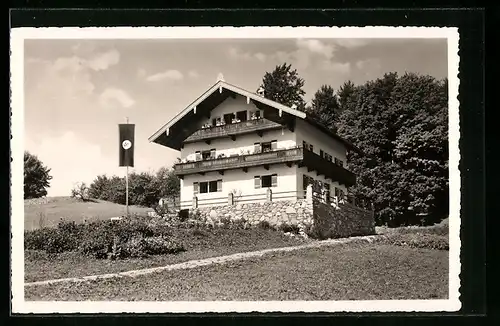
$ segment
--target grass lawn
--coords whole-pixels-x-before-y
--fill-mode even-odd
[[[416,249],[406,247],[378,244],[348,244],[339,246],[308,249],[287,253],[279,253],[258,258],[185,270],[167,271],[131,278],[112,279],[93,281],[86,283],[66,283],[36,286],[24,288],[26,300],[153,300],[167,301],[190,300],[376,300],[403,299],[445,299],[448,295],[448,251],[442,250]]]
[[[47,199],[46,203],[31,204],[29,200],[25,200],[24,209],[25,230],[30,230],[39,228],[40,224],[40,214],[44,215],[44,219],[43,224],[48,227],[54,226],[63,218],[69,221],[81,222],[85,219],[89,221],[93,219],[108,219],[112,217],[124,215],[127,208],[123,205],[98,200],[94,201],[84,202],[68,197],[52,197]],[[133,206],[129,206],[130,213],[144,214],[152,210],[148,208]]]
[[[68,252],[56,255],[49,255],[44,252],[29,250],[25,250],[25,282],[31,282],[52,279],[110,273],[168,265],[187,261],[237,253],[264,249],[297,245],[309,242],[299,237],[287,237],[281,232],[260,229],[242,230],[218,229],[210,230],[176,229],[176,237],[185,247],[187,251],[176,254],[151,256],[147,258],[126,259],[113,261],[104,259],[97,259],[84,256],[76,252]]]

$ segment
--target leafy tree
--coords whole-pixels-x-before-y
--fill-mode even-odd
[[[305,102],[303,98],[305,94],[303,87],[305,83],[304,79],[300,78],[296,69],[292,69],[291,65],[285,63],[275,67],[274,71],[270,72],[266,72],[263,78],[261,86],[264,90],[264,96],[269,99],[273,100],[284,105],[291,107],[295,105],[298,110],[305,111]]]
[[[447,214],[448,210],[448,196],[447,97],[447,80],[439,81],[430,76],[421,76],[409,73],[399,77],[394,72],[360,86],[350,87],[349,95],[345,97],[344,106],[338,127],[339,134],[359,147],[365,154],[348,153],[349,166],[358,176],[357,185],[350,190],[356,197],[368,199],[374,202],[379,224],[399,225],[421,223],[422,216],[426,216],[424,222],[431,223]]]
[[[105,175],[98,175],[90,185],[89,188],[89,196],[90,198],[99,199],[107,201],[109,200],[110,184],[110,179]]]
[[[37,156],[25,151],[24,154],[24,198],[26,199],[37,198],[42,197],[47,195],[47,190],[50,186],[50,181],[53,177],[49,174],[51,170],[42,163]]]
[[[174,198],[179,197],[180,193],[180,179],[175,174],[173,169],[169,169],[165,167],[161,167],[157,172],[155,177],[154,184],[155,188],[159,189],[159,196],[158,200],[161,198]]]
[[[332,131],[336,131],[336,124],[339,117],[340,109],[337,96],[334,90],[331,86],[326,85],[322,85],[320,89],[315,93],[311,103],[311,107],[306,109],[306,112],[312,116],[315,119],[320,122]]]
[[[348,105],[349,100],[351,99],[351,94],[352,96],[355,91],[355,86],[352,81],[348,80],[341,86],[337,94],[338,95],[338,99],[339,109],[344,110]]]
[[[71,191],[71,197],[74,198],[79,199],[82,201],[88,201],[89,199],[89,187],[84,182],[80,182],[75,185]]]

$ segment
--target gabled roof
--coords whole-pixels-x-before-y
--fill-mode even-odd
[[[266,107],[274,108],[280,112],[280,117],[283,112],[290,115],[304,120],[308,122],[331,137],[340,141],[349,148],[354,150],[359,151],[356,147],[313,119],[304,112],[294,109],[241,88],[220,80],[158,130],[147,140],[177,149],[180,149],[180,143],[191,134],[197,130],[190,130],[191,123],[187,124],[189,117],[195,115],[203,116],[208,113],[215,107],[221,103],[230,96],[239,95],[246,97],[248,101],[252,100],[255,104],[260,104]]]

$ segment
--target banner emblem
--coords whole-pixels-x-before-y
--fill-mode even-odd
[[[128,140],[124,140],[122,143],[122,147],[126,150],[130,148],[132,145],[132,143]]]

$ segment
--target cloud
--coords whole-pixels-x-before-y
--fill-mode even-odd
[[[118,64],[120,60],[120,53],[116,50],[111,50],[106,52],[98,54],[87,60],[87,63],[88,67],[96,71],[105,70],[109,68],[110,66]]]
[[[108,108],[112,108],[116,106],[116,102],[120,106],[124,108],[128,108],[135,104],[135,102],[128,93],[121,89],[115,88],[107,88],[100,94],[99,99],[101,105]]]
[[[48,189],[48,196],[69,196],[72,188],[77,182],[86,182],[88,186],[97,175],[106,173],[111,174],[120,174],[117,162],[111,158],[103,155],[100,146],[89,142],[84,139],[79,137],[73,132],[67,132],[60,135],[44,138],[38,143],[28,139],[26,141],[26,149],[38,156],[43,163],[51,169],[50,173],[53,178]]]
[[[320,64],[320,68],[321,68],[327,71],[335,72],[345,74],[349,73],[351,69],[351,64],[348,62],[342,63],[338,62],[334,62],[325,60]]]
[[[242,51],[242,50],[235,47],[230,47],[227,51],[228,54],[230,58],[237,60],[241,60],[248,61],[257,60],[263,62],[265,62],[267,58],[267,55],[261,52],[257,52],[257,53]]]
[[[200,77],[199,73],[195,70],[191,70],[188,72],[188,76],[191,78],[198,78]]]
[[[368,39],[350,38],[338,38],[340,39],[335,39],[331,41],[338,46],[340,46],[346,48],[357,48],[362,47],[368,44],[369,40]]]
[[[298,39],[296,42],[297,47],[300,49],[305,49],[311,52],[319,55],[324,57],[330,60],[333,56],[335,49],[333,45],[324,43],[318,40],[314,39],[310,39],[306,40],[302,39]]]
[[[355,64],[358,69],[362,70],[370,68],[378,68],[380,67],[380,63],[379,60],[371,58],[372,59],[361,60],[356,62],[356,64]]]
[[[176,70],[167,70],[167,71],[148,76],[145,80],[152,82],[156,82],[164,80],[181,80],[185,77],[183,75],[180,71]]]

